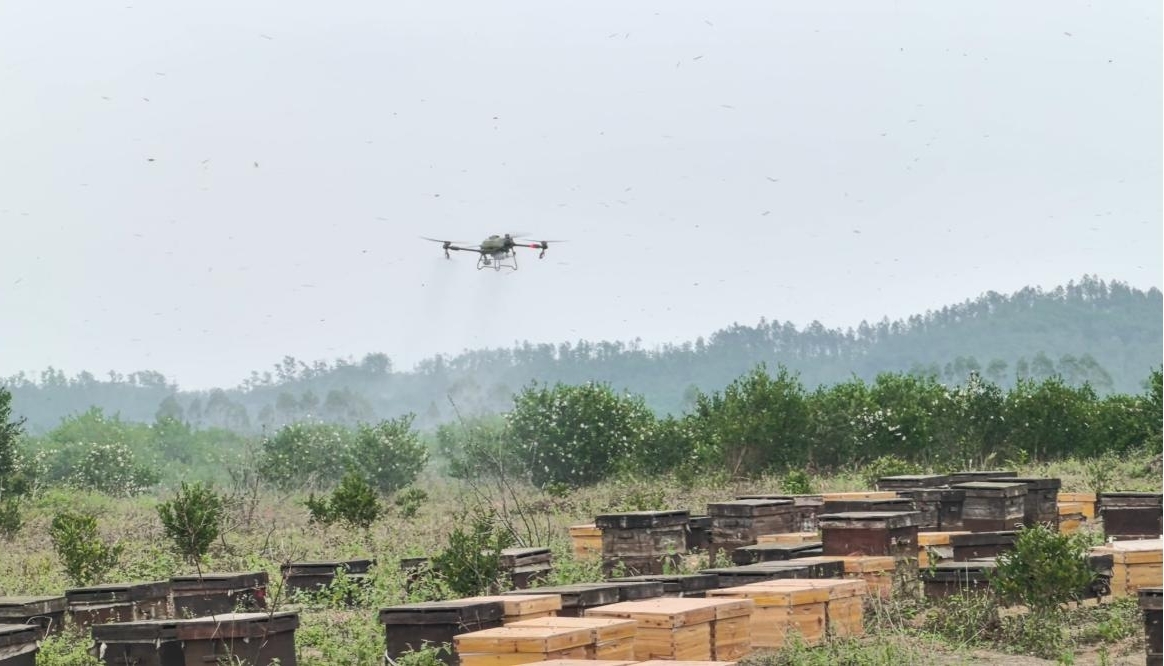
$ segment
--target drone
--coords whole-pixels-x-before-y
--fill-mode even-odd
[[[559,240],[541,240],[530,242],[519,242],[524,236],[507,233],[503,235],[492,235],[476,245],[460,243],[461,242],[422,237],[425,240],[441,243],[446,257],[451,258],[450,251],[463,251],[478,253],[477,270],[492,268],[498,272],[503,268],[514,270],[518,268],[515,248],[527,248],[540,250],[538,258],[543,259],[550,243],[566,242]]]

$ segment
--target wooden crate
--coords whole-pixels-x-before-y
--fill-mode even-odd
[[[866,584],[866,594],[888,600],[892,594],[897,563],[895,558],[888,556],[841,556],[845,571],[844,578],[852,580],[863,580]]]
[[[939,488],[914,488],[896,491],[899,496],[912,502],[914,510],[921,514],[918,520],[918,530],[940,530],[941,502],[947,489]]]
[[[503,612],[502,621],[505,626],[524,620],[553,617],[562,609],[562,597],[558,594],[539,594],[534,590],[530,590],[531,594],[525,595],[504,595],[469,597],[463,601],[490,602],[502,603]]]
[[[1100,493],[1098,500],[1098,508],[1103,521],[1105,536],[1110,539],[1125,540],[1151,539],[1162,536],[1162,518],[1164,518],[1164,496],[1160,493],[1125,492]]]
[[[824,555],[848,556],[852,555],[889,556],[912,558],[916,556],[919,512],[849,512],[834,514],[821,514],[820,519]]]
[[[1083,511],[1084,505],[1082,502],[1058,502],[1057,507],[1059,517],[1058,524],[1060,534],[1070,534],[1080,530],[1086,519]]]
[[[884,491],[902,491],[926,488],[937,488],[948,484],[949,480],[948,475],[928,475],[902,475],[883,477],[876,482],[877,489]]]
[[[1145,632],[1147,659],[1148,666],[1164,664],[1164,648],[1162,648],[1162,613],[1164,613],[1164,587],[1156,586],[1138,589],[1138,601],[1142,612]]]
[[[285,586],[284,590],[288,595],[297,591],[316,592],[332,584],[338,572],[342,571],[347,579],[357,585],[367,585],[370,568],[376,564],[376,559],[352,559],[350,560],[329,560],[293,562],[281,565],[281,573]],[[355,600],[349,597],[348,602],[353,604]]]
[[[936,562],[954,559],[953,548],[951,544],[951,536],[970,533],[963,531],[954,531],[938,532],[918,532],[918,566],[924,568],[932,561]]]
[[[210,573],[174,576],[170,580],[174,617],[181,618],[199,617],[216,614],[229,613],[239,610],[253,612],[266,608],[266,593],[269,580],[268,573],[264,571],[232,573]]]
[[[1013,549],[1017,533],[1013,531],[981,532],[963,532],[950,534],[950,542],[954,561],[967,561],[979,558],[990,557],[995,557]]]
[[[757,537],[761,534],[799,531],[801,511],[791,499],[743,499],[726,502],[709,503],[706,510],[711,519],[711,528],[709,549],[710,561],[714,562],[722,552],[729,557],[736,548],[757,543]]]
[[[0,624],[0,664],[7,666],[35,666],[39,643],[40,630],[36,625]]]
[[[0,596],[0,624],[28,624],[35,625],[40,629],[39,640],[51,634],[60,634],[67,606],[66,598],[62,595],[53,596]]]
[[[678,510],[663,511],[643,511],[598,515],[594,522],[602,532],[602,549],[603,567],[608,575],[617,569],[622,568],[632,575],[661,574],[668,568],[668,562],[674,566],[686,551],[689,512]]]
[[[548,576],[552,569],[552,554],[549,547],[512,547],[502,549],[499,556],[499,564],[501,569],[509,579],[513,589],[525,589],[540,583]]]
[[[805,532],[795,532],[784,534],[763,534],[757,536],[757,544],[797,545],[807,543],[821,543],[820,533],[816,531]]]
[[[827,606],[830,590],[811,586],[807,580],[784,580],[738,586],[708,592],[709,598],[735,598],[750,599],[756,605],[752,614],[751,637],[753,648],[779,649],[784,646],[791,635],[798,634],[806,644],[815,645],[823,639],[827,623]]]
[[[791,501],[796,508],[792,519],[795,526],[791,531],[815,531],[819,528],[817,518],[821,511],[824,502],[823,495],[796,495],[768,493],[737,495],[736,500],[749,500],[753,499],[770,500],[782,500]]]
[[[951,488],[966,491],[962,514],[963,529],[974,532],[998,531],[1013,530],[1024,522],[1027,490],[1026,483],[1006,481],[978,481],[959,484]]]
[[[569,531],[572,547],[572,552],[575,558],[584,561],[598,559],[602,557],[602,531],[594,524],[569,526]]]
[[[940,562],[924,569],[919,569],[919,577],[923,584],[925,595],[930,598],[941,598],[949,596],[986,591],[989,586],[988,575],[997,565],[991,561],[974,561],[962,562]]]
[[[1134,595],[1142,588],[1158,586],[1164,576],[1164,540],[1159,539],[1117,541],[1092,549],[1092,554],[1107,554],[1112,556],[1111,594],[1115,597]]]
[[[1025,484],[1027,488],[1024,506],[1024,525],[1046,524],[1057,530],[1058,526],[1058,491],[1062,484],[1060,479],[1056,478],[1022,477],[1014,477],[1006,480],[1008,482],[1017,482]]]
[[[230,663],[265,665],[275,663],[287,666],[297,666],[294,633],[299,624],[299,617],[296,612],[233,613],[183,620],[175,624],[177,638],[181,643],[186,666],[203,666],[207,664]]]
[[[784,586],[792,588],[807,587],[813,589],[828,591],[826,606],[826,630],[835,636],[842,637],[863,635],[863,605],[867,592],[867,584],[862,580],[832,580],[819,579],[815,580],[788,580],[775,582],[774,587]]]
[[[1095,520],[1097,516],[1097,495],[1093,493],[1065,492],[1058,493],[1058,501],[1062,503],[1078,503],[1082,505],[1082,512],[1085,519],[1089,520]]]
[[[419,650],[427,643],[439,646],[446,643],[452,644],[455,635],[474,631],[502,626],[504,614],[503,601],[456,600],[398,605],[381,609],[379,615],[380,622],[385,626],[387,655],[393,659],[410,650]],[[456,652],[449,654],[441,653],[440,658],[452,666],[457,664]]]
[[[608,617],[634,619],[638,625],[635,641],[635,657],[640,660],[657,659],[698,660],[710,660],[712,653],[712,624],[723,611],[713,599],[679,598],[661,598],[651,600],[624,602],[587,610],[586,617]]]
[[[80,627],[109,622],[122,622],[170,618],[169,599],[169,583],[165,581],[143,583],[114,583],[66,590],[67,612],[73,624]]]

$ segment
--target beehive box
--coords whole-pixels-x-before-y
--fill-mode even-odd
[[[958,531],[963,529],[963,515],[965,500],[965,491],[947,488],[941,490],[937,530],[943,531]]]
[[[801,564],[798,560],[766,562],[748,565],[701,570],[701,573],[709,573],[718,576],[720,589],[784,579],[807,579],[828,577],[838,568],[843,570],[843,563],[833,564],[815,564],[809,563]]]
[[[94,624],[90,630],[94,645],[90,652],[94,656],[98,656],[103,664],[121,666],[184,666],[185,660],[182,644],[177,635],[177,625],[181,620],[165,619],[122,623]]]
[[[516,622],[556,616],[562,606],[562,599],[560,594],[536,594],[530,589],[531,594],[525,595],[504,595],[468,597],[464,601],[491,602],[501,603],[503,611],[502,619],[503,627]]]
[[[510,626],[482,630],[454,636],[454,649],[462,666],[508,666],[561,658],[585,659],[587,655],[587,646],[591,644],[591,631],[585,628],[535,627],[518,627]]]
[[[64,617],[67,606],[66,598],[62,595],[54,596],[22,596],[0,597],[0,624],[32,624],[39,627],[41,640],[49,634],[58,634],[62,631]]]
[[[950,542],[954,561],[967,561],[978,558],[989,557],[995,557],[1013,549],[1017,533],[1013,531],[951,533]]]
[[[588,629],[591,633],[591,639],[587,647],[587,658],[606,660],[634,660],[634,644],[637,628],[637,622],[631,619],[584,617],[544,617],[544,618],[524,620],[508,625],[516,627],[545,627],[571,629]]]
[[[38,639],[41,630],[35,625],[13,624],[0,624],[0,665],[7,666],[35,666],[37,653],[39,648]]]
[[[602,552],[603,566],[608,575],[620,567],[631,575],[652,574],[662,574],[669,566],[675,566],[686,551],[687,529],[689,521],[689,512],[681,510],[646,511],[605,514],[596,517],[595,524],[602,532],[603,547]]]
[[[1059,517],[1058,524],[1060,534],[1071,534],[1078,531],[1082,526],[1086,519],[1083,512],[1084,503],[1078,502],[1059,502],[1057,506]]]
[[[787,561],[803,556],[816,555],[822,553],[822,544],[818,542],[790,544],[760,543],[736,548],[731,555],[732,562],[737,565],[744,565],[774,561]]]
[[[863,580],[866,584],[866,595],[888,600],[892,594],[897,564],[895,558],[888,556],[843,556],[838,558],[844,562],[844,578],[852,580]]]
[[[81,627],[109,622],[124,622],[166,618],[170,617],[169,602],[169,582],[158,581],[142,583],[114,583],[66,590],[67,612],[73,624]]]
[[[974,532],[1013,530],[1024,523],[1027,489],[1026,483],[1006,481],[978,481],[959,484],[951,488],[965,491],[965,498],[962,511],[962,529]]]
[[[687,536],[686,540],[688,552],[705,551],[709,549],[711,541],[711,517],[706,515],[699,516],[691,516],[689,520]]]
[[[901,475],[882,477],[876,483],[877,489],[883,491],[892,491],[897,492],[918,489],[931,488],[937,488],[948,484],[949,480],[948,475],[927,474],[923,475]]]
[[[260,571],[240,573],[206,573],[199,575],[182,575],[172,577],[170,581],[175,617],[180,618],[198,617],[237,611],[257,611],[266,607],[266,594],[269,574]]]
[[[776,500],[791,501],[796,508],[793,514],[792,520],[795,526],[792,530],[780,530],[784,531],[818,531],[818,516],[821,512],[824,500],[822,495],[797,495],[770,493],[771,494],[760,493],[752,494],[737,495],[735,500]]]
[[[784,534],[766,534],[757,536],[757,544],[797,545],[807,543],[813,543],[820,544],[821,540],[819,532],[815,531],[807,531],[805,532],[795,532]]]
[[[1058,501],[1062,503],[1080,503],[1083,515],[1086,520],[1095,520],[1097,513],[1097,495],[1093,493],[1069,492],[1060,492],[1058,495]]]
[[[824,554],[840,556],[856,555],[905,557],[912,558],[916,556],[919,512],[849,512],[834,514],[822,514],[820,518]]]
[[[579,560],[586,561],[602,558],[602,531],[594,524],[586,524],[568,527],[574,557]]]
[[[713,574],[662,574],[625,577],[612,579],[608,582],[614,583],[653,582],[662,584],[663,593],[659,596],[680,597],[704,597],[706,590],[718,588],[718,577]]]
[[[237,663],[264,666],[275,663],[281,666],[297,666],[294,633],[299,624],[298,614],[293,612],[234,613],[186,620],[176,623],[177,638],[181,641],[186,666],[202,666],[219,663]]]
[[[711,522],[709,553],[712,563],[722,554],[729,556],[738,547],[756,544],[758,535],[765,534],[799,531],[801,511],[792,500],[760,499],[744,499],[726,502],[709,503],[707,509]]]
[[[1156,586],[1138,589],[1138,600],[1143,616],[1146,644],[1146,663],[1150,666],[1159,666],[1164,663],[1164,648],[1162,648],[1162,612],[1164,612],[1164,587]]]
[[[822,514],[830,514],[852,512],[911,512],[915,511],[912,499],[894,496],[890,498],[825,500],[822,510]]]
[[[1111,594],[1118,597],[1136,594],[1139,589],[1159,585],[1164,575],[1164,540],[1160,539],[1117,541],[1092,549],[1092,554],[1108,554],[1112,556]]]
[[[953,547],[951,543],[951,537],[956,535],[969,534],[969,532],[961,531],[950,531],[946,532],[918,532],[918,567],[927,567],[931,561],[937,562],[954,559]]]
[[[988,574],[997,566],[993,561],[977,560],[975,561],[961,561],[936,563],[924,569],[919,569],[919,577],[923,584],[925,595],[930,598],[937,598],[986,591],[989,586]]]
[[[755,587],[799,589],[807,588],[826,591],[825,620],[826,631],[837,637],[848,637],[864,635],[863,616],[863,607],[864,599],[867,594],[867,586],[863,580],[833,580],[815,579],[813,580],[785,580],[759,584]]]
[[[334,582],[337,572],[342,571],[348,580],[357,585],[367,585],[368,572],[377,562],[373,559],[354,559],[350,560],[328,560],[292,562],[281,565],[281,575],[284,581],[285,591],[290,594],[300,591],[313,593],[329,586]],[[348,603],[354,603],[353,599],[348,599]]]
[[[710,598],[739,598],[750,599],[755,605],[751,618],[751,639],[753,648],[778,649],[784,646],[791,634],[799,635],[807,645],[816,645],[823,639],[826,627],[829,590],[812,586],[801,580],[786,580],[732,587],[708,592]]]
[[[408,604],[382,608],[379,614],[380,623],[385,627],[387,655],[394,659],[406,652],[421,649],[426,643],[435,645],[452,644],[454,635],[503,626],[504,608],[502,601],[457,600]],[[456,654],[441,653],[440,658],[451,666],[456,665]]]
[[[1062,484],[1060,479],[1056,478],[1024,477],[1013,477],[1006,480],[1008,482],[1016,482],[1025,484],[1027,488],[1024,505],[1024,525],[1047,524],[1057,531],[1058,527],[1058,492]]]
[[[661,598],[652,600],[626,602],[587,610],[586,617],[608,617],[634,619],[638,624],[635,642],[635,659],[709,660],[714,652],[713,625],[718,620],[728,620],[750,614],[752,604],[727,604],[713,599],[677,598]],[[740,638],[739,631],[725,631],[721,636],[724,651],[736,649]]]
[[[522,590],[505,592],[502,596],[536,594],[558,594],[561,598],[561,608],[557,615],[564,616],[582,616],[585,610],[592,607],[616,603],[620,601],[620,588],[618,584],[612,583],[601,583],[599,584],[578,584],[540,587],[529,590]]]
[[[499,559],[500,568],[510,580],[513,589],[525,589],[542,582],[552,569],[552,555],[549,547],[513,547],[504,549],[500,552]]]
[[[902,498],[910,500],[913,506],[913,510],[919,512],[918,525],[919,530],[938,530],[940,525],[941,507],[941,501],[946,489],[938,488],[916,488],[899,490],[897,494]]]
[[[1105,536],[1110,539],[1125,540],[1149,539],[1160,537],[1162,533],[1162,516],[1164,516],[1164,495],[1159,493],[1123,492],[1101,493],[1098,499],[1098,507],[1103,520]]]
[[[968,471],[956,472],[949,475],[946,485],[951,487],[955,485],[970,482],[989,481],[1012,478],[1017,476],[1017,472],[1006,470],[972,470]]]
[[[827,506],[829,502],[841,502],[853,500],[865,501],[880,500],[888,500],[897,499],[897,494],[891,490],[880,490],[873,491],[862,491],[842,492],[822,493],[821,496],[825,504],[824,511],[828,512]]]

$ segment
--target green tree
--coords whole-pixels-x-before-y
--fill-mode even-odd
[[[360,471],[372,485],[385,495],[412,483],[428,461],[428,453],[418,434],[412,427],[414,414],[407,414],[394,419],[385,420],[373,425],[361,424],[358,428],[349,451],[349,469]]]
[[[1007,439],[1011,449],[1024,451],[1037,461],[1069,455],[1075,452],[1095,451],[1090,423],[1096,396],[1090,386],[1070,387],[1056,376],[1039,382],[1029,379],[1019,380],[1006,397],[1004,412],[1009,431]]]
[[[562,484],[573,486],[588,485],[601,480],[618,467],[631,464],[651,433],[654,418],[639,396],[618,395],[606,384],[591,383],[575,386],[559,384],[549,388],[534,383],[522,390],[514,399],[513,409],[507,416],[511,433],[535,485]]]
[[[351,432],[341,426],[326,424],[294,423],[280,428],[274,435],[263,438],[260,470],[262,478],[284,490],[288,490],[311,485],[316,487],[338,481],[339,476],[346,470],[350,461],[347,452],[352,436]]]
[[[500,416],[491,415],[469,417],[438,426],[435,433],[438,455],[445,460],[449,475],[458,479],[472,479],[487,476],[497,478],[511,478],[525,475],[526,470],[510,437],[505,419]]]
[[[83,586],[100,582],[117,563],[124,548],[122,544],[107,545],[99,536],[96,517],[90,513],[64,511],[55,515],[49,529],[49,535],[66,571],[66,575],[74,585]]]
[[[210,485],[199,482],[187,485],[184,481],[174,498],[157,505],[157,511],[165,533],[177,549],[189,562],[198,563],[205,556],[214,540],[219,537],[225,514],[225,500]]]

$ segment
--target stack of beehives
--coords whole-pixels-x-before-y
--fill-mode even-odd
[[[965,531],[951,531],[935,532],[918,532],[918,566],[924,568],[930,565],[930,561],[938,562],[953,559],[953,549],[951,543],[952,536],[970,533]]]
[[[553,659],[587,659],[587,645],[592,645],[591,630],[584,628],[505,626],[456,635],[452,640],[461,666],[512,666]]]
[[[748,599],[736,599],[660,598],[641,601],[619,603],[587,610],[585,616],[629,619],[636,620],[635,658],[640,660],[661,659],[685,661],[726,660],[745,655],[751,650],[751,614],[755,605]]]
[[[1112,596],[1119,597],[1136,594],[1140,588],[1159,585],[1164,574],[1164,539],[1145,539],[1139,540],[1117,541],[1092,549],[1092,554],[1103,555],[1111,555],[1113,560],[1111,587]]]
[[[544,617],[544,618],[525,620],[507,625],[515,627],[545,627],[563,629],[585,629],[591,632],[590,643],[585,646],[588,659],[609,660],[634,660],[634,649],[637,626],[636,621],[627,619],[588,617]]]
[[[569,526],[569,533],[572,545],[572,551],[575,558],[584,561],[599,559],[602,555],[602,530],[595,524]]]
[[[821,580],[787,579],[752,584],[709,592],[709,598],[744,598],[752,600],[756,605],[752,615],[752,646],[775,649],[785,646],[790,635],[798,635],[807,644],[818,644],[829,626],[836,635],[847,636],[864,634],[862,606],[868,588],[863,580]]]

